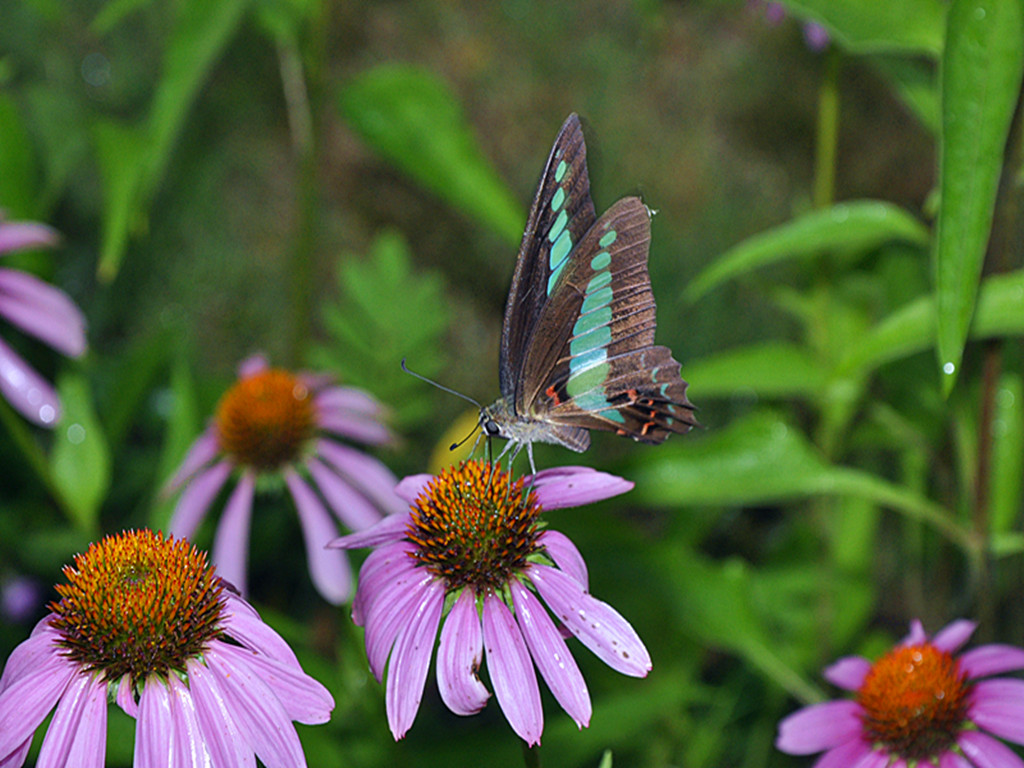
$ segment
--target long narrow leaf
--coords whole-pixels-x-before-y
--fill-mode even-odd
[[[817,21],[825,26],[833,37],[847,50],[858,53],[895,52],[906,54],[929,54],[935,56],[941,51],[945,5],[941,0],[901,0],[897,2],[853,0],[783,0],[784,4],[800,15]]]

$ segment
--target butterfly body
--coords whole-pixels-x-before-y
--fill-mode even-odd
[[[655,307],[647,266],[651,213],[638,197],[622,198],[598,219],[590,197],[585,145],[579,120],[574,113],[565,121],[545,166],[524,232],[503,320],[499,373],[502,398],[480,411],[484,434],[508,439],[514,456],[525,445],[532,461],[533,442],[555,443],[581,453],[590,445],[589,429],[609,430],[645,443],[662,443],[671,433],[685,433],[696,423],[678,364],[667,347],[654,345]]]

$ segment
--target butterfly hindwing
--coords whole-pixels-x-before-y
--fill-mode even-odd
[[[546,163],[529,215],[518,256],[503,321],[499,373],[502,396],[514,403],[521,401],[516,385],[523,380],[520,374],[541,320],[541,313],[566,266],[575,245],[592,226],[596,218],[590,190],[586,161],[586,149],[579,118],[572,113],[563,125]]]
[[[614,431],[644,442],[662,442],[671,432],[684,433],[696,424],[680,373],[680,365],[665,346],[654,346],[655,306],[647,265],[650,236],[650,214],[638,197],[620,199],[598,220],[578,243],[556,281],[547,303],[543,307],[520,374],[516,409],[533,419],[563,426]]]

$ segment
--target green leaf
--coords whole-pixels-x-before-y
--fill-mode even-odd
[[[341,114],[356,132],[376,151],[438,196],[493,229],[510,243],[517,244],[521,237],[525,219],[524,211],[485,157],[465,119],[456,97],[442,80],[428,70],[403,64],[385,64],[357,76],[340,94]]]
[[[67,508],[74,516],[74,521],[82,532],[93,533],[98,531],[99,508],[105,497],[110,483],[110,457],[106,439],[95,416],[89,384],[82,373],[64,373],[57,379],[57,388],[64,410],[62,419],[54,431],[54,443],[51,455],[51,469],[53,481]]]
[[[942,129],[939,168],[940,203],[936,239],[936,271],[938,307],[937,352],[946,395],[954,386],[972,317],[990,231],[1008,132],[1020,91],[1024,61],[1024,0],[954,0],[949,13],[947,43],[942,62]]]
[[[789,259],[810,257],[825,252],[844,251],[865,252],[891,240],[901,240],[924,246],[928,241],[928,230],[920,222],[898,207],[882,201],[853,201],[810,212],[772,229],[749,238],[722,255],[689,285],[685,294],[692,302],[720,283],[756,268]]]
[[[942,48],[946,4],[940,0],[900,0],[896,2],[885,0],[783,0],[784,4],[796,14],[821,23],[841,46],[852,53],[897,52],[901,53],[938,55]]]
[[[1024,385],[1019,374],[1007,373],[1000,380],[995,397],[995,411],[992,423],[992,446],[991,479],[989,490],[989,512],[990,530],[993,534],[1009,532],[1019,526],[1024,476],[1021,469],[1024,464],[1024,431],[1020,428],[1024,420]]]
[[[31,139],[16,104],[7,93],[0,91],[0,209],[11,219],[40,217],[38,199],[38,171]]]
[[[852,347],[840,367],[842,371],[870,370],[883,364],[932,348],[935,338],[935,302],[933,297],[927,296],[909,303],[880,322]],[[970,331],[971,339],[1024,335],[1024,270],[993,276],[982,281],[978,295],[977,308]]]
[[[635,492],[643,503],[674,508],[683,505],[760,505],[804,499],[819,495],[850,496],[866,499],[932,525],[955,543],[968,548],[967,534],[952,521],[945,510],[919,495],[860,470],[828,464],[800,431],[771,412],[756,412],[709,436],[660,448],[657,455],[633,466],[629,476],[637,482]]]
[[[167,422],[157,475],[162,486],[180,463],[197,434],[200,422],[199,408],[193,378],[184,354],[177,354],[171,369],[169,397],[167,403]],[[150,524],[156,529],[166,529],[175,505],[175,498],[164,498],[156,497],[150,515]]]
[[[921,59],[892,56],[872,56],[870,62],[890,83],[902,101],[932,135],[938,136],[940,129],[940,107],[938,83],[934,68]]]
[[[765,342],[727,351],[688,363],[685,369],[686,378],[695,393],[704,398],[733,396],[739,393],[748,393],[764,398],[782,398],[807,397],[819,394],[825,383],[825,373],[818,362],[801,346],[785,342]]]
[[[110,121],[100,121],[93,129],[104,195],[103,216],[103,232],[98,269],[99,278],[110,282],[116,275],[131,232],[140,225],[147,203],[145,199],[145,171],[149,152],[145,133],[138,128],[121,125]]]

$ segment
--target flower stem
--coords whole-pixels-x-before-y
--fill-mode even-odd
[[[524,741],[520,741],[523,752],[525,768],[540,768],[541,764],[539,752],[539,744],[531,747]]]
[[[836,161],[838,152],[839,110],[839,88],[838,79],[840,67],[840,54],[834,45],[826,54],[824,75],[819,97],[815,154],[814,181],[812,203],[814,209],[823,209],[833,204],[835,193]]]
[[[26,423],[13,409],[6,401],[0,398],[0,419],[28,464],[35,473],[51,497],[58,505],[70,521],[75,522],[75,517],[68,508],[52,477],[49,463],[45,454],[37,442],[32,436]]]

